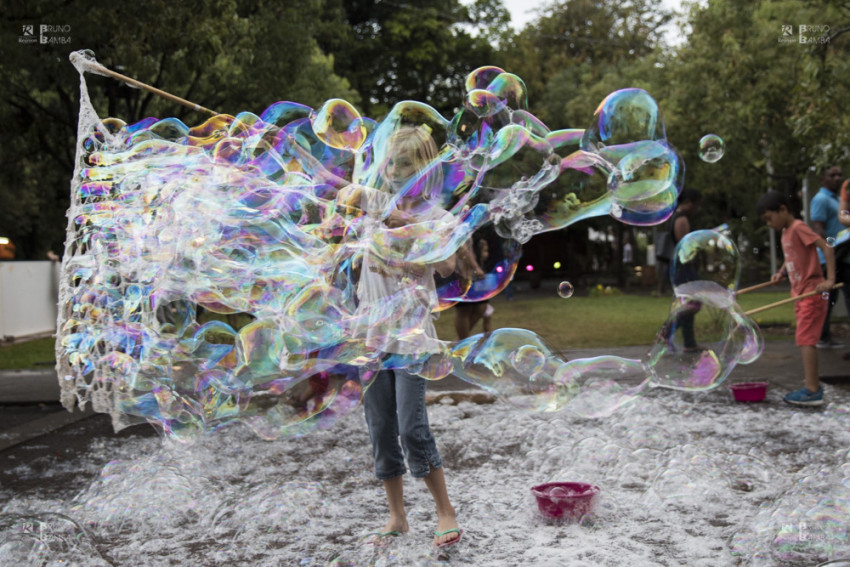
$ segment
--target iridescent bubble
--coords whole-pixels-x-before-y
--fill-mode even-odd
[[[575,494],[575,493],[564,488],[556,486],[548,492],[549,497],[554,500],[572,498]]]
[[[676,167],[677,157],[671,148],[664,143],[656,142],[644,142],[629,146],[629,152],[618,161],[617,169],[618,174],[614,188],[616,201],[625,208],[639,206],[665,192],[675,182],[678,171]],[[612,148],[606,148],[605,152],[609,153]]]
[[[755,322],[744,314],[734,300],[734,293],[712,281],[694,280],[678,285],[670,315],[657,336],[653,347],[644,360],[652,376],[652,385],[684,390],[710,390],[721,384],[737,364],[745,364],[755,361],[764,349],[763,338]]]
[[[681,285],[694,281],[710,281],[727,290],[737,290],[741,267],[737,247],[728,234],[714,230],[699,230],[688,233],[677,245],[674,257],[671,263],[671,279],[674,289]]]
[[[652,374],[652,384],[686,390],[705,390],[714,388],[724,381],[736,364],[753,362],[763,351],[763,338],[755,322],[745,315],[735,301],[734,292],[737,288],[740,271],[739,254],[727,231],[701,230],[688,233],[677,246],[671,266],[671,275],[675,296],[670,315],[656,338],[655,344],[645,360]]]
[[[493,81],[497,77],[506,72],[502,69],[495,66],[483,66],[471,72],[466,78],[465,85],[467,92],[470,92],[476,89],[486,89]]]
[[[509,73],[501,73],[494,78],[485,88],[499,98],[505,100],[508,106],[514,109],[522,110],[527,109],[527,96],[526,87],[524,81],[516,75]]]
[[[527,410],[550,412],[565,409],[581,417],[603,417],[611,414],[637,397],[649,382],[650,374],[641,361],[609,356],[565,361],[553,353],[537,335],[530,331],[519,329],[498,329],[487,335],[476,335],[457,344],[450,353],[454,363],[453,375],[500,396],[513,405]]]
[[[720,160],[723,156],[725,152],[725,144],[721,137],[714,134],[707,134],[700,139],[699,144],[699,158],[708,163],[714,163]]]
[[[332,148],[344,150],[348,149],[355,150],[359,149],[365,140],[368,132],[365,124],[361,119],[359,112],[347,101],[340,99],[333,99],[324,103],[312,119],[313,130],[320,140]]]
[[[315,109],[293,102],[277,102],[259,114],[216,115],[193,127],[175,118],[150,118],[129,126],[118,120],[100,120],[83,95],[78,152],[61,285],[58,341],[63,404],[92,403],[96,411],[111,413],[116,429],[148,420],[168,435],[187,440],[239,420],[265,439],[301,435],[331,426],[357,405],[380,368],[403,368],[434,381],[451,373],[533,412],[567,410],[587,418],[609,415],[639,395],[650,380],[671,387],[696,388],[718,383],[736,363],[752,360],[760,352],[759,333],[716,288],[734,290],[739,267],[724,235],[684,240],[674,266],[678,311],[727,310],[723,334],[713,334],[698,364],[666,363],[665,355],[678,347],[674,340],[643,361],[609,357],[564,361],[533,332],[506,328],[451,344],[436,338],[433,315],[457,302],[492,298],[510,283],[522,254],[522,245],[536,234],[565,227],[592,216],[610,215],[633,226],[657,224],[671,215],[683,182],[684,164],[667,141],[656,101],[645,91],[630,88],[608,95],[588,122],[591,127],[552,131],[526,108],[527,90],[521,78],[493,66],[470,72],[459,111],[448,119],[428,104],[407,100],[394,106],[380,123],[360,115],[351,103],[335,98]],[[571,283],[558,286],[559,297],[573,295]],[[73,57],[82,74],[89,59]]]
[[[596,358],[571,360],[559,368],[556,375],[558,379],[569,385],[572,395],[565,399],[562,407],[581,417],[596,418],[609,416],[641,394],[649,382],[650,375],[647,368],[641,361],[612,356],[601,356]]]
[[[528,376],[532,376],[543,367],[545,360],[544,354],[539,349],[534,346],[526,345],[511,353],[510,358],[512,364],[517,371]]]
[[[833,237],[828,237],[827,236],[826,241],[827,246],[832,247],[834,247],[836,243],[836,239]]]
[[[502,397],[518,407],[535,411],[555,411],[561,407],[564,398],[570,396],[570,385],[556,379],[556,372],[561,362],[535,333],[521,329],[498,329],[486,335],[476,335],[458,343],[451,350],[454,375]]]
[[[594,114],[596,120],[585,132],[582,142],[582,149],[589,150],[647,140],[651,141],[664,139],[663,124],[660,120],[657,103],[645,90],[634,88],[619,90],[610,94],[601,102]]]
[[[488,117],[502,111],[507,105],[506,100],[486,90],[478,89],[469,92],[466,99],[467,103],[467,107],[480,117]]]
[[[558,295],[563,298],[569,298],[573,296],[575,290],[573,285],[568,281],[564,281],[559,284],[558,289]]]

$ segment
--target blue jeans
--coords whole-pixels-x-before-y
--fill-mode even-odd
[[[426,380],[400,369],[381,370],[367,390],[364,399],[365,416],[372,444],[376,477],[382,481],[401,476],[406,472],[405,456],[413,477],[422,478],[428,475],[432,468],[442,468],[442,461],[429,425],[425,402]]]

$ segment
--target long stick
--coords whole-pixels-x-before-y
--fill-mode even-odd
[[[785,299],[760,307],[745,312],[745,315],[749,316],[759,312],[771,309],[775,307],[802,299],[817,294],[824,292],[813,291],[807,293]],[[837,289],[843,286],[843,283],[838,283],[831,289]]]
[[[86,63],[97,72],[111,77],[147,91],[200,112],[204,112],[214,116],[220,114],[217,112],[204,107],[141,82],[111,70],[96,62],[90,61]]]
[[[775,284],[771,281],[760,283],[737,291],[735,295],[740,295],[761,289]]]

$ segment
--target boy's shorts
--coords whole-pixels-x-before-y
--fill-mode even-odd
[[[795,313],[797,324],[796,333],[795,337],[797,346],[815,346],[820,338],[824,322],[826,318],[828,310],[829,300],[822,297],[822,294],[817,294],[800,300],[795,303]]]

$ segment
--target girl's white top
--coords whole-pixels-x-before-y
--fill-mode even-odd
[[[439,352],[441,343],[437,338],[433,320],[437,315],[432,313],[438,304],[434,264],[414,264],[408,261],[412,248],[422,249],[421,232],[415,230],[416,238],[411,235],[411,227],[423,222],[435,228],[426,238],[436,245],[455,229],[456,220],[450,213],[435,205],[416,216],[416,223],[393,229],[384,225],[383,216],[391,198],[391,194],[363,186],[361,196],[361,209],[365,212],[363,234],[368,235],[368,243],[364,249],[357,294],[359,302],[355,318],[357,322],[355,335],[364,337],[369,348],[395,354],[414,355]]]

